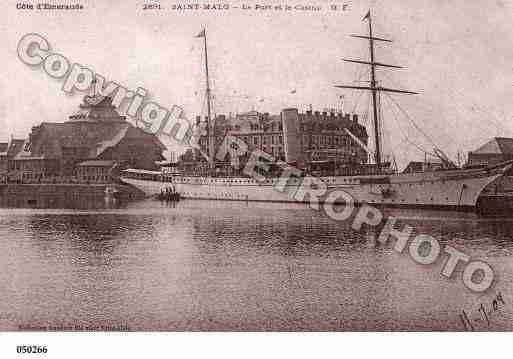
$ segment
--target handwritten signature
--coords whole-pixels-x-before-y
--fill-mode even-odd
[[[464,310],[459,314],[460,319],[464,326],[466,331],[472,331],[476,330],[475,322],[486,322],[488,328],[490,325],[490,321],[506,304],[502,295],[500,291],[488,305],[487,307],[481,302],[477,310],[478,318],[471,318],[471,312],[468,313]]]

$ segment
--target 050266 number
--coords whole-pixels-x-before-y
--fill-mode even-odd
[[[45,346],[32,345],[30,346],[23,345],[21,346],[17,346],[17,353],[22,354],[46,354],[48,351],[47,347]]]

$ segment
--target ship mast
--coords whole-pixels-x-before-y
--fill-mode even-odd
[[[380,63],[375,61],[374,46],[374,41],[391,42],[393,41],[373,36],[371,14],[370,9],[362,20],[368,20],[369,32],[369,36],[357,35],[349,35],[352,37],[366,39],[369,41],[370,57],[370,61],[366,61],[350,59],[343,59],[343,61],[369,65],[371,69],[370,74],[370,86],[361,86],[337,85],[334,87],[362,90],[370,90],[372,95],[373,115],[374,138],[375,144],[375,162],[379,170],[381,170],[382,164],[381,141],[381,137],[379,129],[378,105],[377,96],[378,92],[388,92],[412,94],[418,94],[415,92],[390,88],[386,88],[379,86],[376,80],[376,67],[403,68],[400,66],[391,65]]]
[[[211,91],[209,77],[208,57],[207,42],[206,30],[205,28],[195,37],[203,37],[204,41],[205,64],[206,86],[207,113],[207,131],[208,155],[209,163],[212,169],[214,166],[214,129],[212,124],[211,113]]]

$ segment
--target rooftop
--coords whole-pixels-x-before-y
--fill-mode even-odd
[[[85,161],[78,164],[77,166],[84,167],[113,167],[116,162],[117,161],[109,160],[88,160],[90,161]]]
[[[513,155],[513,138],[501,137],[495,137],[483,145],[476,150],[471,152],[473,154],[509,154]]]
[[[80,106],[80,110],[75,114],[69,117],[69,121],[76,121],[80,122],[85,121],[90,121],[95,122],[99,121],[106,122],[104,121],[115,122],[123,122],[127,119],[118,113],[112,103],[112,98],[105,96],[84,96],[83,102]]]

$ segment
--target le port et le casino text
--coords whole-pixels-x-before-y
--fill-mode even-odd
[[[324,9],[322,5],[316,4],[274,4],[258,3],[254,4],[246,3],[239,3],[235,4],[225,3],[167,3],[163,5],[159,2],[147,2],[142,5],[143,10],[163,10],[167,9],[175,11],[187,11],[210,10],[228,10],[233,9],[244,10],[267,11],[321,11]],[[334,11],[345,11],[349,9],[349,4],[334,3],[326,5],[328,9]]]

